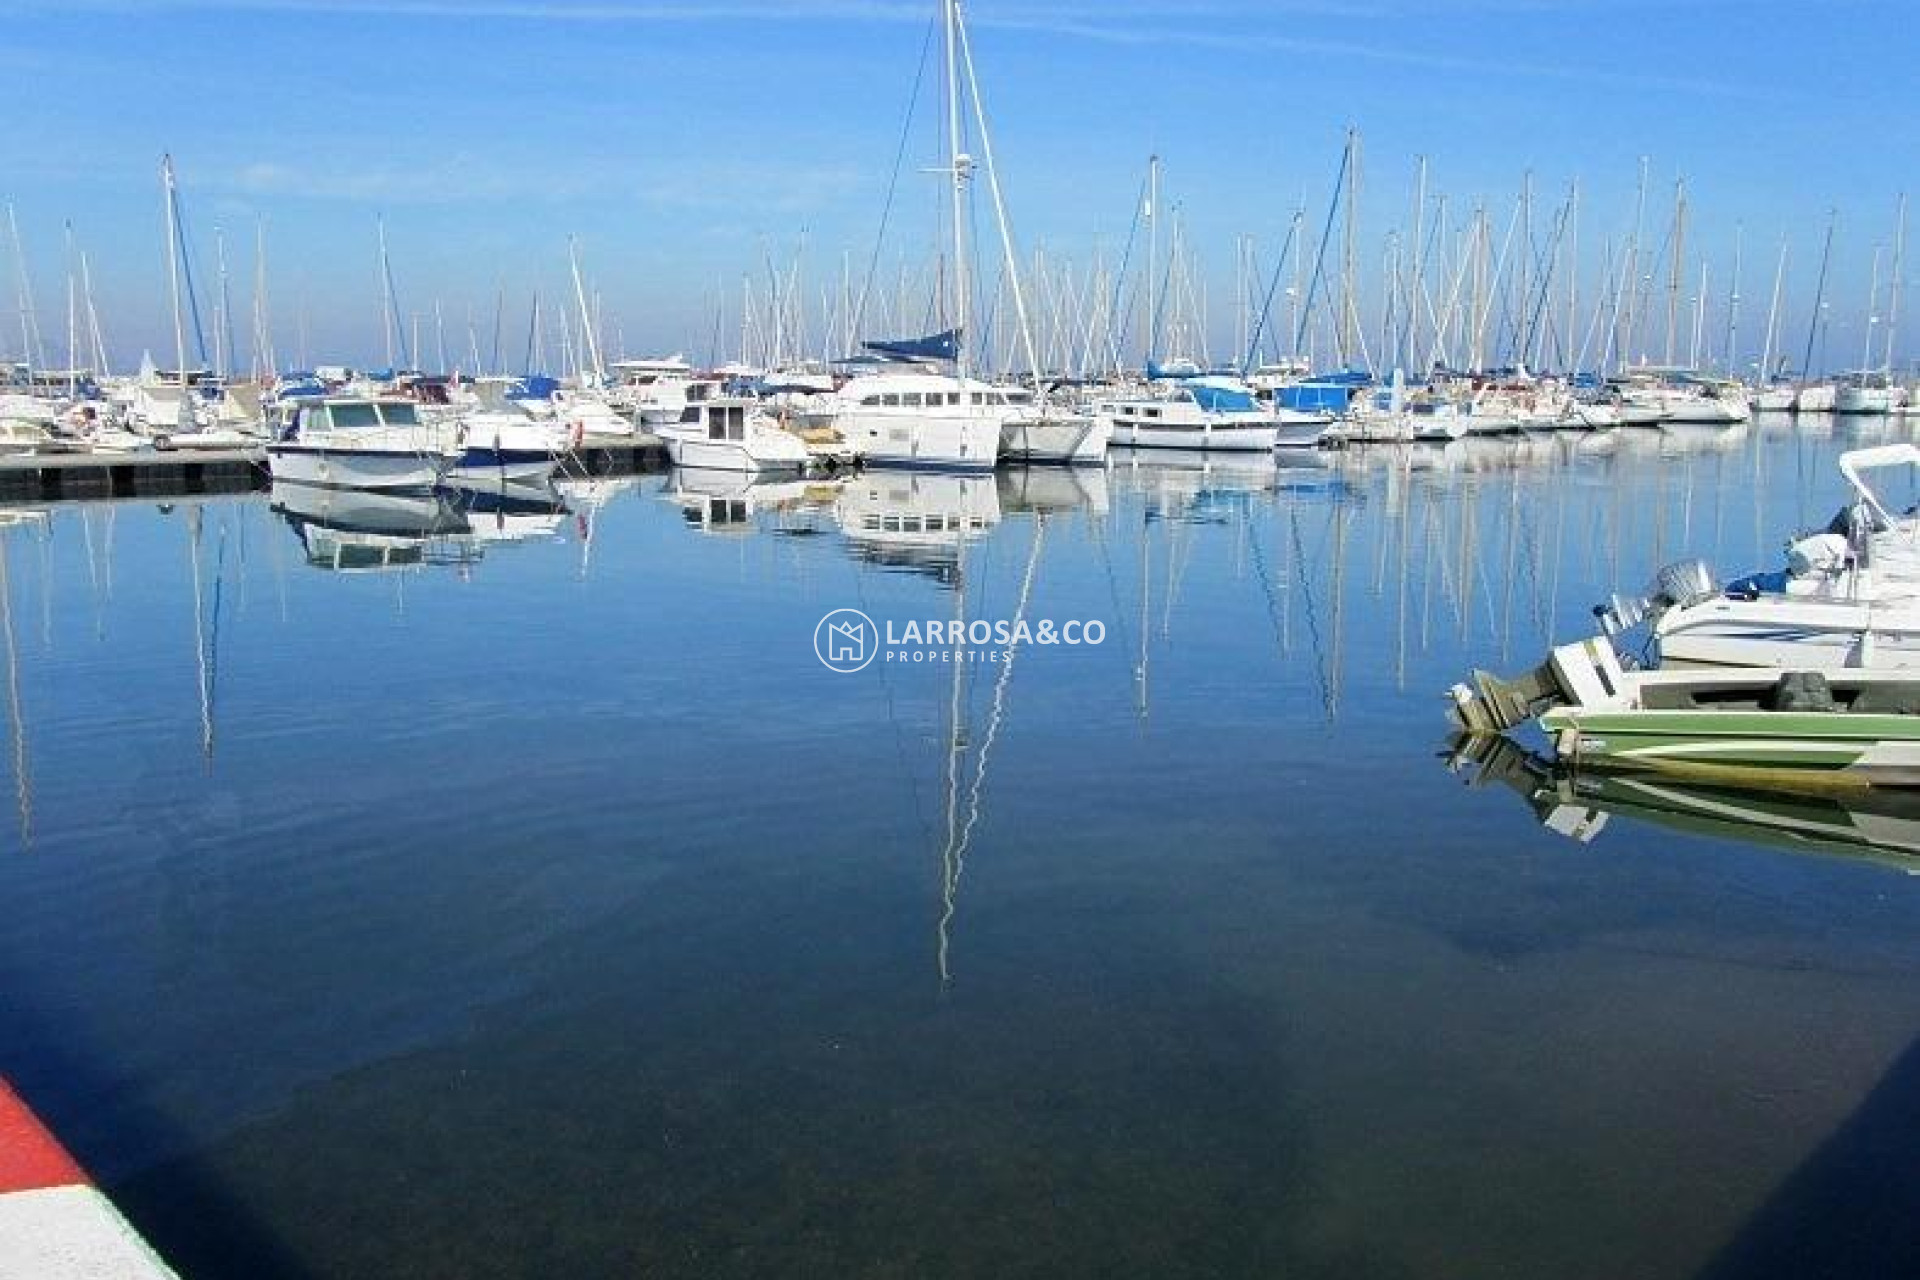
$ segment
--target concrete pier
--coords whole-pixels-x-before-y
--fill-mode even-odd
[[[112,1205],[6,1081],[0,1079],[0,1280],[179,1280]]]
[[[187,495],[245,493],[265,488],[270,482],[265,446],[227,450],[155,450],[127,453],[61,453],[0,456],[0,505],[114,497],[166,497]],[[575,474],[616,475],[657,470],[667,466],[667,452],[657,436],[586,438],[579,448],[558,463],[555,470]]]

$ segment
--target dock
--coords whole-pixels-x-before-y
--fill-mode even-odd
[[[176,1275],[151,1249],[6,1081],[0,1078],[0,1280],[177,1280]]]
[[[266,489],[271,483],[265,444],[240,449],[158,449],[129,452],[34,453],[0,456],[0,505],[117,497],[166,497],[201,494],[238,494]],[[668,461],[664,444],[656,435],[644,434],[633,437],[586,437],[578,448],[555,465],[557,471],[596,476],[644,473],[662,469]]]

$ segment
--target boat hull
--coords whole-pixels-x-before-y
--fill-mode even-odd
[[[342,448],[291,443],[277,443],[268,446],[268,465],[273,480],[329,488],[364,489],[394,492],[428,492],[435,488],[442,474],[442,460],[434,455],[408,451]]]
[[[484,446],[468,446],[462,452],[458,461],[448,475],[450,481],[496,485],[503,482],[524,484],[537,483],[550,475],[556,466],[555,456],[547,450]]]
[[[1085,417],[1022,419],[1007,422],[1001,427],[1000,454],[1004,460],[1057,465],[1100,465],[1106,458],[1112,435],[1111,423],[1105,419]]]
[[[841,412],[835,424],[850,450],[871,466],[884,468],[991,472],[998,460],[1003,413],[989,413],[875,412],[856,407]]]
[[[1920,787],[1920,727],[1913,716],[1822,712],[1736,711],[1591,711],[1563,708],[1549,712],[1541,718],[1563,760],[1579,765],[1650,772],[1757,785],[1825,787]]]
[[[1112,444],[1123,447],[1175,449],[1191,451],[1270,452],[1277,446],[1278,428],[1270,422],[1259,424],[1205,424],[1155,426],[1121,419],[1112,425]]]

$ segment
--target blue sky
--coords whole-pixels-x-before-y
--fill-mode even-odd
[[[203,272],[211,274],[213,226],[227,229],[237,312],[246,313],[255,219],[267,219],[276,334],[290,356],[304,314],[311,358],[371,359],[381,351],[374,217],[384,213],[403,307],[427,312],[438,299],[462,348],[469,309],[488,331],[496,288],[507,289],[509,347],[521,344],[530,291],[561,297],[571,233],[628,350],[706,353],[722,296],[730,349],[742,274],[787,268],[804,236],[811,293],[869,254],[932,5],[931,0],[671,0],[6,0],[0,79],[0,192],[16,204],[45,332],[64,347],[63,223],[70,218],[93,263],[97,297],[116,361],[162,345],[166,314],[157,168],[162,151],[175,154]],[[1791,237],[1795,296],[1809,296],[1827,208],[1841,211],[1832,282],[1834,363],[1860,344],[1873,244],[1891,244],[1896,198],[1916,173],[1916,28],[1909,3],[1746,0],[1283,0],[1176,3],[975,0],[967,7],[1004,177],[1022,245],[1081,262],[1125,240],[1147,155],[1159,151],[1219,306],[1230,291],[1234,237],[1252,235],[1274,252],[1298,203],[1319,222],[1349,123],[1365,137],[1362,225],[1372,246],[1408,219],[1416,154],[1457,215],[1483,200],[1501,226],[1529,169],[1545,206],[1578,177],[1589,290],[1596,288],[1601,237],[1627,232],[1641,155],[1655,174],[1649,234],[1661,233],[1674,176],[1686,175],[1692,203],[1691,244],[1725,282],[1736,223],[1747,228],[1744,330],[1760,332],[1778,238]],[[909,177],[889,261],[931,240],[932,179]]]

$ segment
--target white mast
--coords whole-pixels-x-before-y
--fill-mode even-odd
[[[106,348],[91,289],[89,256],[83,250],[79,257],[82,287],[95,368],[98,375],[103,379],[108,373]]]
[[[188,407],[186,398],[187,372],[180,280],[179,245],[175,242],[178,225],[176,202],[175,176],[170,154],[164,154],[162,167],[164,202],[164,227],[168,252],[169,279],[176,352],[176,369],[182,391],[179,418],[176,425],[185,427]]]
[[[1870,287],[1868,295],[1863,356],[1860,368],[1864,371],[1871,367],[1874,346],[1875,329],[1881,319],[1876,310],[1879,286],[1879,275],[1882,247],[1875,245],[1871,261]]]
[[[951,0],[955,33],[960,41],[981,146],[998,230],[1001,239],[1006,273],[1014,304],[1020,337],[1028,363],[1029,374],[1038,387],[1041,377],[1041,368],[1020,274],[1009,220],[994,158],[990,134],[975,72],[970,43],[959,19],[959,0]]]
[[[65,236],[67,288],[67,343],[68,395],[70,399],[77,397],[78,363],[78,302],[73,230],[68,221],[65,225]]]
[[[223,228],[217,225],[214,229],[216,244],[216,263],[218,287],[217,304],[217,314],[215,318],[215,375],[224,382],[227,376],[228,346],[226,339],[228,330],[229,302]]]
[[[1155,153],[1149,159],[1149,180],[1146,216],[1149,227],[1149,262],[1147,286],[1145,295],[1146,309],[1144,336],[1149,364],[1154,354],[1157,319],[1158,260],[1159,254],[1160,158]]]
[[[21,239],[13,204],[8,202],[7,213],[18,288],[19,315],[22,339],[22,360],[28,363],[30,371],[43,367],[45,361]]]
[[[380,292],[382,300],[382,317],[386,365],[389,371],[396,369],[395,354],[395,314],[386,236],[383,215],[377,215],[377,229],[380,269]]]
[[[1906,217],[1906,196],[1903,192],[1899,197],[1893,265],[1886,330],[1884,368],[1890,375],[1893,369],[1895,349],[1896,331],[1900,316],[1904,270],[1904,252]]]
[[[1774,375],[1773,365],[1777,341],[1779,311],[1788,260],[1789,248],[1788,242],[1783,235],[1777,263],[1760,372],[1761,385],[1766,384]]]
[[[581,325],[587,354],[591,364],[590,370],[596,384],[604,383],[604,370],[580,271],[575,237],[569,236],[568,242],[571,273],[580,312]]]
[[[961,150],[963,125],[958,74],[959,44],[959,19],[958,0],[944,0],[948,110],[948,145],[950,162],[956,329],[956,375],[963,380],[970,376],[969,335],[969,281],[965,222],[966,192],[972,159]]]
[[[255,380],[263,380],[275,374],[277,363],[272,347],[268,307],[267,264],[264,218],[256,220],[256,252],[253,309],[253,363]]]
[[[1737,361],[1738,320],[1741,301],[1741,277],[1743,264],[1744,224],[1736,223],[1735,254],[1729,301],[1727,338],[1724,365],[1727,376],[1738,378]]]

